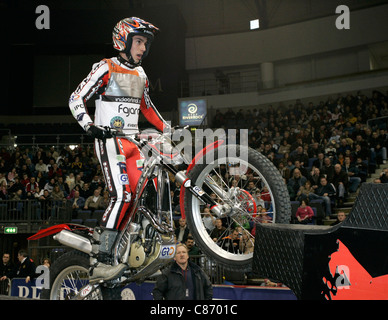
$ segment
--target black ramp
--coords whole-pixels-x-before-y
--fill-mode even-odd
[[[285,284],[294,292],[298,299],[388,299],[388,241],[388,184],[363,184],[355,203],[346,221],[334,227],[274,224],[257,224],[254,255],[252,268],[254,272]]]

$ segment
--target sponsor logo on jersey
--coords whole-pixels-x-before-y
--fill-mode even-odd
[[[140,111],[139,107],[129,107],[122,105],[124,104],[119,104],[118,107],[118,113],[124,113],[128,118],[130,115],[139,114],[140,112]]]
[[[124,128],[125,123],[123,118],[118,116],[111,118],[110,124],[111,128],[122,129]]]
[[[144,163],[144,159],[138,159],[140,160],[136,160],[136,164],[137,170],[142,171],[143,171]]]
[[[84,112],[81,113],[76,116],[76,118],[78,122],[82,121],[84,116],[86,113]]]
[[[119,183],[122,185],[128,185],[129,183],[128,175],[126,174],[120,174],[118,175]]]

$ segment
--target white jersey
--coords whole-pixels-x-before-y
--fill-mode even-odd
[[[154,125],[158,130],[162,131],[167,125],[152,103],[149,97],[148,79],[142,67],[130,68],[123,64],[116,58],[105,59],[93,65],[92,70],[72,94],[69,101],[69,107],[74,117],[85,130],[92,123],[96,125],[119,129],[132,133],[138,132],[138,123],[139,113],[142,112],[150,123]],[[88,112],[85,103],[95,94],[100,95],[96,101],[96,106],[94,122]]]

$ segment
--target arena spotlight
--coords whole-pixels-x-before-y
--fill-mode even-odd
[[[259,19],[254,19],[256,20],[251,20],[250,23],[250,30],[259,29]]]

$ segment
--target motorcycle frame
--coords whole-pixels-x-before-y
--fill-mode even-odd
[[[158,151],[152,147],[151,143],[142,143],[138,141],[131,136],[122,136],[126,139],[134,143],[139,149],[143,150],[150,151],[152,155],[144,164],[142,173],[137,184],[135,198],[130,210],[129,216],[126,220],[123,227],[120,227],[120,232],[116,239],[113,249],[113,260],[114,264],[118,264],[127,260],[128,258],[130,246],[130,238],[126,246],[125,253],[121,256],[119,251],[121,242],[126,233],[129,229],[139,207],[139,202],[143,194],[145,188],[150,178],[156,172],[155,176],[157,180],[156,196],[157,196],[156,202],[157,206],[156,215],[158,219],[157,224],[161,222],[162,201],[164,196],[164,191],[165,181],[170,191],[170,186],[167,171],[173,174],[181,184],[180,200],[181,214],[184,219],[185,215],[183,208],[183,204],[184,190],[188,189],[193,195],[206,204],[213,210],[218,206],[205,192],[200,195],[196,192],[194,186],[183,172],[176,170],[174,166],[169,163],[174,160],[171,155],[166,155]],[[211,143],[198,152],[187,167],[187,174],[199,160],[209,152],[217,148],[225,142],[222,139]],[[172,229],[173,222],[171,200],[169,196],[169,217]],[[161,134],[154,140],[159,141],[165,134]],[[162,177],[163,173],[167,174],[165,178]]]

